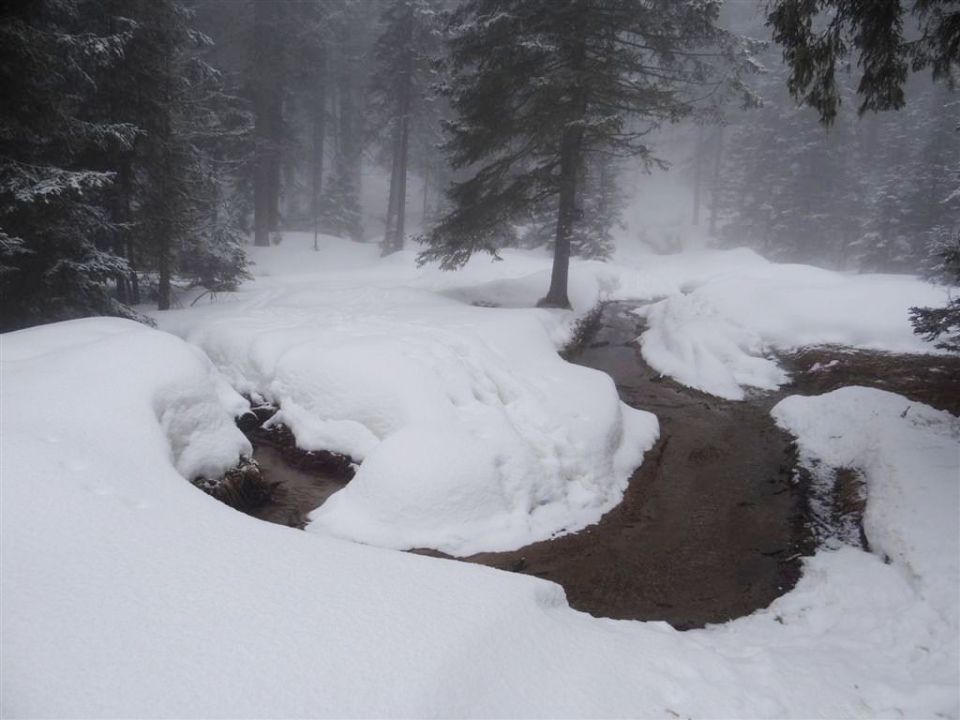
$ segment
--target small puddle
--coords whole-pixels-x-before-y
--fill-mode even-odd
[[[349,480],[341,475],[319,473],[315,471],[297,468],[289,462],[282,451],[270,445],[254,444],[253,459],[260,467],[263,478],[273,486],[268,499],[257,507],[248,509],[246,513],[263,520],[292,527],[302,528],[307,524],[310,511],[322,505],[334,493],[346,486]]]
[[[269,522],[302,529],[308,524],[310,513],[324,503],[331,495],[345,487],[354,476],[356,465],[348,457],[325,451],[312,452],[299,449],[291,432],[283,424],[264,428],[262,424],[276,412],[276,407],[259,406],[237,419],[237,424],[253,446],[252,461],[245,461],[215,481],[199,478],[193,480],[193,484],[217,499],[244,513]]]

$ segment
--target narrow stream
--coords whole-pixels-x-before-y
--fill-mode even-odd
[[[661,422],[661,438],[634,474],[622,502],[596,524],[581,531],[505,553],[484,553],[461,560],[548,578],[564,586],[571,606],[603,617],[667,621],[679,628],[696,627],[749,614],[790,589],[799,575],[799,558],[807,539],[801,500],[792,479],[791,439],[775,427],[768,413],[774,396],[739,402],[722,401],[661,378],[644,363],[634,340],[643,331],[643,321],[630,312],[636,305],[612,302],[606,306],[570,361],[606,372],[615,380],[623,402],[655,412]],[[263,479],[273,486],[269,500],[248,512],[263,520],[304,528],[310,512],[347,483],[354,472],[345,459],[327,454],[298,451],[288,430],[247,429]]]

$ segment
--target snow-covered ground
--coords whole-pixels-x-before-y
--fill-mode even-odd
[[[957,716],[960,428],[957,418],[880,391],[851,387],[815,398],[787,398],[774,409],[775,420],[799,438],[802,462],[861,469],[869,486],[865,529],[874,553],[843,546],[809,558],[799,585],[767,609],[728,624],[682,634],[663,624],[597,619],[567,608],[561,588],[544,580],[378,548],[430,545],[456,552],[511,546],[590,523],[619,500],[626,476],[657,435],[654,417],[622,406],[608,377],[560,362],[553,350],[569,339],[573,321],[601,297],[662,299],[646,310],[651,327],[641,342],[648,361],[684,382],[727,396],[782,381],[766,350],[816,341],[898,349],[921,349],[905,320],[909,305],[940,303],[941,291],[914,280],[889,276],[852,276],[768,263],[746,251],[624,258],[621,264],[575,263],[572,272],[573,313],[531,308],[546,286],[550,260],[540,253],[509,252],[501,264],[476,257],[461,274],[414,268],[410,252],[379,261],[375,248],[326,238],[316,254],[305,236],[288,236],[280,247],[256,251],[255,280],[240,291],[157,316],[160,331],[119,320],[93,319],[35,328],[2,337],[2,610],[2,711],[4,716],[592,716],[718,717]],[[217,474],[250,449],[231,419],[246,406],[240,391],[275,401],[302,445],[342,450],[364,461],[356,478],[315,514],[308,533],[269,524],[235,512],[192,487],[183,477]]]

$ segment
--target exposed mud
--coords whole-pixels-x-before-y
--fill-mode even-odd
[[[354,476],[356,466],[349,457],[325,451],[313,452],[300,449],[289,429],[280,423],[265,428],[263,424],[278,410],[273,406],[261,405],[237,419],[237,425],[253,444],[253,457],[242,461],[238,467],[215,479],[197,478],[192,481],[200,489],[237,510],[266,521],[303,529],[308,522],[310,512],[324,503],[328,497],[345,486]]]
[[[960,416],[960,355],[916,355],[854,350],[842,347],[822,346],[802,349],[796,352],[780,355],[781,364],[792,374],[792,382],[781,389],[789,394],[813,395],[828,392],[843,386],[859,385],[891,391],[913,400]]]
[[[850,384],[880,387],[955,413],[960,412],[960,358],[860,352],[839,348],[809,348],[780,358],[793,377],[778,393],[754,393],[744,402],[725,401],[678,384],[655,373],[644,363],[634,340],[645,328],[628,303],[609,303],[582,322],[565,358],[610,374],[626,403],[658,414],[662,436],[630,480],[623,502],[588,529],[509,552],[478,554],[461,560],[546,578],[563,585],[572,607],[603,617],[667,621],[681,630],[729,620],[763,607],[792,587],[800,575],[800,557],[811,552],[816,544],[832,539],[867,546],[861,526],[865,495],[862,479],[851,469],[798,469],[791,438],[775,426],[768,411],[787,394],[817,394]],[[303,528],[311,511],[352,478],[355,465],[342,455],[301,451],[283,425],[264,430],[262,423],[275,409],[261,406],[239,423],[255,446],[254,458],[268,496],[252,498],[241,492],[238,508],[268,521]]]
[[[657,413],[661,426],[661,437],[632,478],[622,503],[592,526],[580,532],[503,553],[483,553],[464,560],[548,578],[564,586],[572,607],[600,616],[627,619],[664,620],[679,628],[696,627],[745,615],[766,605],[792,587],[799,575],[799,556],[809,548],[802,493],[793,481],[793,451],[790,437],[776,427],[768,414],[774,398],[758,397],[742,403],[719,400],[660,377],[643,362],[634,340],[642,331],[642,320],[628,312],[632,306],[614,303],[606,305],[595,333],[570,360],[611,374],[625,403]]]

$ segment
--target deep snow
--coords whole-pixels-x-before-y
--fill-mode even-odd
[[[361,523],[342,532],[320,511],[312,534],[264,523],[231,510],[187,484],[183,476],[216,473],[250,450],[231,418],[245,406],[237,391],[267,393],[304,417],[287,418],[303,442],[357,441],[366,463],[403,432],[425,441],[424,425],[453,436],[430,462],[453,463],[443,450],[453,444],[481,464],[495,450],[531,447],[536,459],[499,498],[549,496],[566,523],[577,523],[581,493],[617,493],[616,484],[562,488],[592,457],[615,467],[617,441],[653,439],[649,416],[624,411],[600,374],[566,369],[547,350],[569,339],[572,312],[471,307],[472,300],[522,305],[541,292],[548,260],[537,253],[508,253],[504,264],[477,260],[460,276],[413,270],[408,255],[377,262],[374,249],[328,239],[321,254],[293,245],[258,253],[258,280],[237,293],[160,317],[161,324],[203,347],[211,357],[170,334],[119,320],[87,319],[3,335],[0,678],[3,716],[652,716],[667,717],[958,716],[958,492],[960,427],[956,418],[881,391],[852,387],[814,398],[787,398],[773,410],[778,423],[798,435],[803,462],[855,467],[865,473],[868,490],[866,533],[878,556],[849,546],[817,553],[796,588],[764,611],[724,625],[681,634],[662,624],[595,619],[567,608],[560,587],[534,578],[348,542],[329,535],[331,531],[395,545],[422,508],[404,506],[377,526],[395,467],[379,470],[339,516]],[[721,314],[730,284],[747,296],[767,271],[800,284],[806,271],[768,265],[751,253],[704,253],[687,259],[645,257],[642,269],[579,262],[574,268],[575,306],[582,312],[601,294],[652,298],[697,288]],[[490,505],[478,470],[468,497],[436,471],[437,487],[414,486],[442,512],[462,513],[479,498],[483,517],[495,517],[504,505]],[[764,343],[791,343],[784,306],[738,320]],[[911,340],[895,318],[852,324],[840,330],[873,345]],[[877,307],[888,280],[836,280],[835,297],[858,292]],[[903,279],[896,311],[929,298],[927,285]],[[803,337],[836,336],[832,306],[830,315]],[[584,430],[603,447],[557,447]],[[428,461],[403,449],[382,456],[397,463]],[[326,388],[314,361],[345,379]],[[468,447],[459,433],[490,433]],[[679,366],[689,366],[696,352],[675,354]],[[366,367],[375,352],[386,378]],[[339,417],[323,416],[334,399],[341,403]],[[430,532],[451,539],[440,518]],[[467,531],[489,532],[481,521]]]

